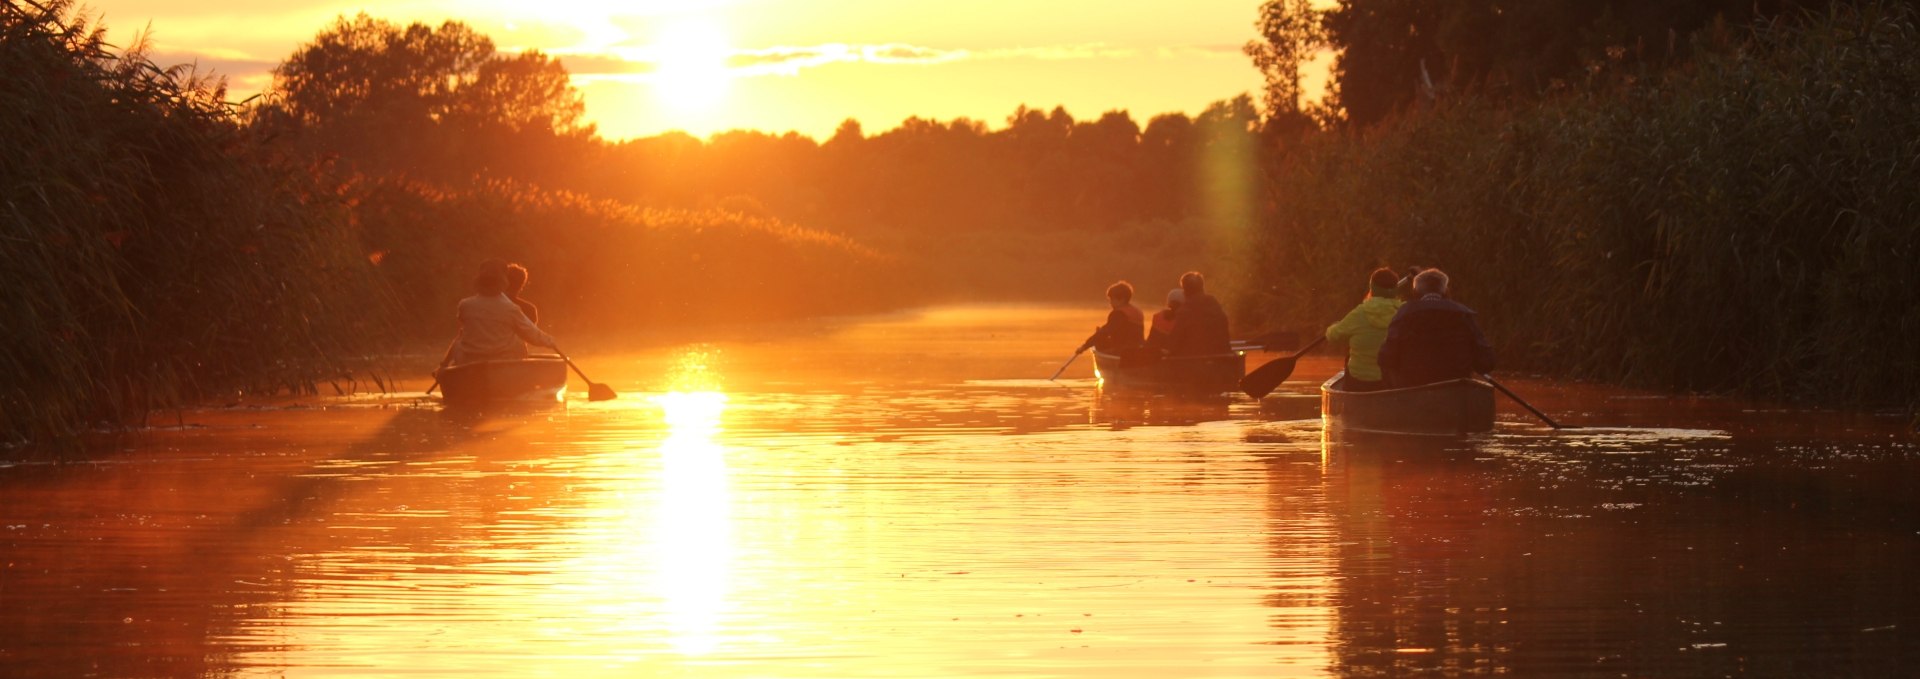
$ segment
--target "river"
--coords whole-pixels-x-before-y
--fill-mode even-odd
[[[588,403],[577,380],[564,408],[485,414],[451,412],[413,392],[224,405],[155,416],[156,427],[96,440],[91,462],[55,464],[0,450],[0,472],[0,675],[45,677],[628,677],[1243,677],[1493,673],[1526,676],[1896,676],[1912,670],[1920,604],[1920,447],[1901,419],[1511,378],[1507,384],[1559,420],[1588,427],[1554,432],[1504,401],[1495,433],[1450,441],[1328,436],[1318,418],[1317,384],[1338,368],[1338,358],[1310,357],[1275,396],[1191,400],[1104,393],[1082,362],[1056,383],[1045,380],[1105,311],[1033,306],[964,306],[785,328],[766,336],[575,356],[588,374],[622,392],[614,401]]]

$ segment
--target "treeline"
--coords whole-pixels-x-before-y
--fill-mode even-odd
[[[266,104],[255,109],[256,124],[309,155],[329,156],[350,173],[402,177],[443,187],[485,186],[498,182],[657,209],[712,211],[797,224],[849,237],[912,265],[895,270],[915,273],[844,300],[870,308],[881,290],[911,290],[922,299],[972,295],[1058,297],[1073,289],[1095,297],[1116,274],[1171,278],[1201,256],[1210,231],[1250,220],[1258,110],[1247,96],[1220,101],[1194,116],[1167,113],[1141,123],[1122,110],[1080,120],[1065,110],[1019,107],[997,126],[970,119],[943,121],[914,118],[872,135],[851,119],[828,139],[748,131],[725,132],[704,140],[680,133],[617,142],[600,139],[582,120],[582,104],[558,61],[536,52],[497,55],[487,39],[461,23],[401,26],[362,15],[337,21],[280,66]],[[796,275],[785,283],[823,296],[835,292],[808,275]],[[538,249],[536,242],[498,243],[506,251]],[[412,260],[400,256],[391,266],[410,267]]]
[[[1335,123],[1329,130],[1292,136],[1267,152],[1266,210],[1239,268],[1241,280],[1264,294],[1239,302],[1249,323],[1305,326],[1336,317],[1361,296],[1366,269],[1383,263],[1436,265],[1454,273],[1459,297],[1479,310],[1507,365],[1666,388],[1728,390],[1826,402],[1915,404],[1920,372],[1920,275],[1920,201],[1920,14],[1907,4],[1861,3],[1786,15],[1692,38],[1695,56],[1676,68],[1606,61],[1579,87],[1526,100],[1461,93],[1370,127]]]

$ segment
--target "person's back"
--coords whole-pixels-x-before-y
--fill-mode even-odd
[[[1473,376],[1492,370],[1494,361],[1493,349],[1477,326],[1474,310],[1444,297],[1447,287],[1447,275],[1435,269],[1421,273],[1415,282],[1415,291],[1420,297],[1401,306],[1389,326],[1387,336],[1379,351],[1379,362],[1388,381],[1395,387],[1407,387]]]
[[[539,330],[517,305],[504,294],[505,273],[484,265],[482,272],[476,279],[476,294],[461,300],[456,314],[461,329],[447,360],[453,365],[486,360],[516,359],[527,355],[525,344],[530,342],[551,348],[555,343],[552,338]]]
[[[1131,355],[1142,346],[1145,332],[1144,314],[1130,303],[1134,288],[1123,280],[1110,286],[1106,294],[1111,308],[1105,324],[1099,327],[1080,347],[1079,352],[1092,347],[1103,353],[1114,355]]]
[[[1169,356],[1199,356],[1223,354],[1232,352],[1228,317],[1220,303],[1204,291],[1204,279],[1196,272],[1189,272],[1181,277],[1181,285],[1185,299],[1169,343]]]
[[[1387,337],[1390,324],[1402,304],[1396,297],[1397,278],[1392,270],[1382,268],[1373,272],[1369,279],[1369,296],[1347,314],[1343,319],[1326,330],[1325,335],[1330,342],[1347,342],[1349,349],[1346,364],[1347,381],[1344,386],[1350,391],[1365,391],[1386,388],[1385,380],[1378,358],[1379,351]]]

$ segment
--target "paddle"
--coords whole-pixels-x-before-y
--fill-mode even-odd
[[[1244,376],[1239,382],[1240,390],[1256,400],[1263,398],[1270,393],[1289,377],[1294,370],[1298,359],[1325,341],[1326,337],[1322,336],[1292,355],[1270,361]]]
[[[1555,421],[1487,374],[1482,374],[1481,378],[1490,384],[1554,429],[1580,428],[1573,425],[1563,425]]]
[[[1049,379],[1049,381],[1055,381],[1085,350],[1082,349],[1075,352]]]
[[[594,382],[584,374],[570,358],[562,351],[555,347],[555,351],[578,376],[589,384],[589,401],[605,401],[617,398],[617,393],[608,386],[604,384]]]
[[[435,378],[424,393],[430,395],[439,385],[437,376],[440,371],[445,369],[452,358],[453,351],[458,342],[457,336],[455,341],[450,344],[443,356],[442,362],[434,372]]]

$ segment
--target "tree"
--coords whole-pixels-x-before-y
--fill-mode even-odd
[[[471,81],[456,91],[451,113],[461,120],[484,125],[501,125],[515,131],[547,131],[558,133],[590,131],[592,126],[582,126],[581,121],[585,108],[582,96],[571,84],[569,74],[559,62],[534,49],[513,56],[492,58],[482,62]]]
[[[1827,0],[1390,0],[1340,0],[1332,9],[1314,9],[1312,0],[1266,0],[1257,24],[1262,36],[1244,50],[1266,78],[1266,117],[1283,120],[1299,112],[1301,66],[1322,50],[1334,50],[1336,57],[1326,118],[1364,125],[1453,90],[1469,89],[1495,97],[1531,97],[1552,89],[1556,83],[1586,77],[1609,64],[1665,65],[1682,60],[1689,36],[1717,20],[1748,21],[1799,6],[1823,6]]]
[[[591,137],[593,128],[583,124],[584,101],[559,62],[537,51],[499,54],[490,39],[462,23],[450,20],[435,28],[419,22],[403,26],[363,14],[337,20],[275,69],[267,103],[256,112],[256,123],[294,134],[309,151],[336,153],[351,163],[455,177],[506,167],[522,168],[546,154],[541,145],[562,142],[554,136]]]
[[[1307,127],[1311,122],[1302,85],[1303,69],[1327,44],[1322,13],[1313,9],[1311,0],[1271,0],[1261,6],[1260,18],[1256,23],[1262,39],[1246,43],[1243,49],[1264,77],[1265,83],[1263,101],[1266,117],[1270,125],[1286,127]]]

